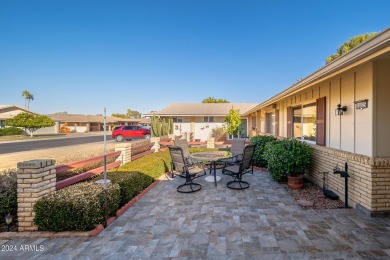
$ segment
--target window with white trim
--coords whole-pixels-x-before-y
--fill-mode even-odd
[[[316,103],[313,103],[305,105],[293,108],[293,129],[292,133],[293,137],[297,139],[306,141],[315,142],[316,140]]]
[[[204,118],[204,122],[214,122],[214,118],[211,116],[205,116]]]
[[[175,117],[171,117],[173,118],[173,122],[176,123],[181,123],[182,121],[182,117],[180,116],[173,116]]]

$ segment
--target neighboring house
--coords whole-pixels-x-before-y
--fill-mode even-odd
[[[4,120],[10,119],[17,115],[21,113],[29,113],[35,115],[37,115],[37,113],[35,113],[26,109],[21,108],[15,105],[0,105],[0,128],[4,128],[5,126],[4,122],[6,121]]]
[[[4,121],[13,117],[21,113],[29,113],[34,115],[38,115],[38,113],[33,112],[29,110],[21,108],[15,105],[0,105],[0,128],[4,128],[5,126]],[[59,129],[59,125],[57,122],[54,126],[50,127],[45,127],[41,128],[34,132],[34,134],[49,134],[58,133]]]
[[[72,131],[79,132],[104,131],[104,116],[83,115],[79,114],[56,113],[46,115],[51,118],[53,121],[60,122],[61,127],[65,126],[69,128],[71,132]],[[144,118],[128,119],[110,116],[106,116],[106,123],[107,131],[111,131],[115,125],[122,125],[126,124],[133,125],[139,124],[146,125],[148,124],[149,120]]]
[[[258,104],[228,103],[174,103],[159,111],[152,112],[148,114],[143,114],[146,116],[172,117],[174,121],[174,135],[180,135],[185,132],[192,133],[194,140],[198,139],[204,141],[211,136],[212,129],[222,127],[225,119],[232,107],[235,109],[239,109],[241,115],[254,107]],[[242,117],[242,122],[243,120],[241,135],[246,136],[248,135],[247,126],[247,117]]]
[[[344,201],[344,178],[333,174],[333,169],[337,164],[342,170],[346,161],[349,165],[349,203],[367,213],[373,215],[390,214],[390,58],[390,28],[389,28],[285,90],[242,114],[250,120],[251,135],[260,134],[269,134],[283,137],[300,139],[313,145],[314,151],[313,165],[309,174],[311,179],[322,185],[322,172],[328,172],[328,188],[340,194]]]

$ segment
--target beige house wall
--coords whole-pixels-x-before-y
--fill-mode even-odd
[[[372,215],[390,213],[390,94],[390,59],[386,58],[361,64],[351,69],[335,75],[306,89],[297,92],[278,101],[274,105],[262,108],[257,111],[261,117],[261,123],[260,131],[265,134],[265,113],[272,111],[274,107],[279,110],[279,135],[287,138],[287,108],[313,103],[319,98],[326,97],[326,147],[314,145],[313,164],[308,174],[308,178],[322,187],[322,172],[328,172],[327,187],[339,195],[340,199],[344,200],[344,178],[333,174],[333,169],[337,164],[342,170],[346,161],[349,166],[349,206],[358,207]],[[368,109],[355,109],[355,101],[368,99]],[[347,106],[347,110],[342,116],[334,115],[338,104],[342,106]]]
[[[375,104],[374,102],[376,120],[377,124],[375,130],[375,145],[376,149],[375,154],[377,156],[390,156],[390,104],[390,58],[387,59],[379,60],[374,63],[375,73],[374,81],[375,87]]]
[[[287,107],[295,107],[313,103],[319,98],[326,97],[327,112],[326,115],[327,120],[326,129],[326,143],[328,147],[369,156],[373,156],[373,119],[372,115],[373,111],[373,88],[372,79],[373,75],[372,64],[373,63],[369,62],[358,67],[343,73],[323,82],[321,82],[309,88],[287,97],[277,102],[276,107],[279,111],[279,135],[287,138]],[[369,103],[368,109],[356,110],[354,101],[368,99]],[[347,107],[347,111],[341,116],[334,115],[338,103]],[[265,132],[265,113],[275,111],[269,108],[267,109],[261,109],[262,122],[264,127],[261,127],[261,132]]]

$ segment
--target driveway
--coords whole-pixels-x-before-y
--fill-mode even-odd
[[[254,175],[248,174],[243,177],[252,185],[247,190],[237,191],[226,189],[226,183],[230,177],[224,175],[216,188],[213,183],[206,183],[203,177],[196,180],[202,185],[202,190],[192,194],[183,194],[176,192],[176,187],[185,181],[180,177],[170,181],[161,181],[142,198],[97,237],[91,238],[20,239],[1,241],[1,248],[5,249],[25,245],[35,246],[38,250],[26,252],[21,250],[10,252],[0,251],[0,258],[41,259],[162,259],[170,258],[223,259],[306,259],[310,258],[329,259],[341,258],[360,259],[390,259],[390,219],[374,219],[359,215],[354,209],[320,210],[303,210],[279,184],[272,180],[267,172],[256,171]]]

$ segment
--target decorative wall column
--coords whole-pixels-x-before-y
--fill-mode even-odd
[[[17,163],[18,168],[17,173],[17,192],[18,214],[17,212],[18,220],[18,231],[33,231],[38,230],[38,227],[33,224],[35,213],[33,210],[35,203],[42,197],[56,191],[55,190],[56,178],[55,161],[50,159],[34,160]]]
[[[115,152],[120,151],[121,151],[121,153],[116,160],[116,161],[120,161],[122,162],[121,165],[123,165],[131,161],[132,144],[130,143],[120,143],[115,145]]]
[[[151,139],[150,137],[150,142],[155,144],[153,145],[152,149],[154,149],[154,152],[159,152],[160,148],[160,143],[159,145],[160,139],[160,137],[152,137]]]
[[[207,139],[207,148],[215,148],[215,139],[212,137],[211,137]]]

